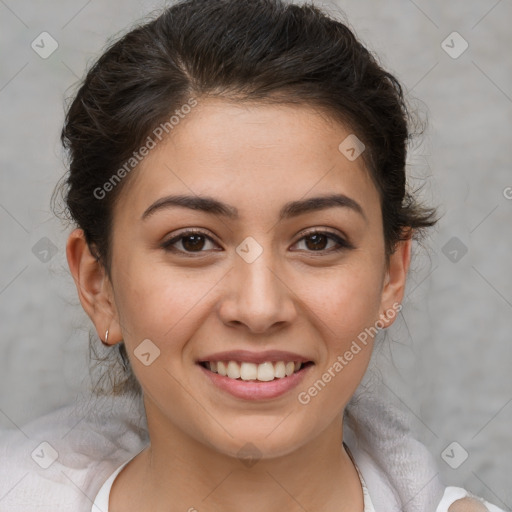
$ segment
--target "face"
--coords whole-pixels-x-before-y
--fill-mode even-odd
[[[147,156],[126,182],[114,211],[112,281],[102,280],[94,295],[80,297],[102,337],[108,327],[110,344],[124,340],[134,371],[144,391],[148,424],[166,425],[221,453],[235,456],[246,441],[255,444],[263,457],[288,454],[314,439],[342,414],[343,410],[363,376],[371,355],[375,327],[388,327],[398,312],[409,258],[409,242],[402,243],[386,264],[379,196],[360,157],[351,162],[337,149],[351,131],[308,108],[293,106],[240,105],[217,100],[200,101],[197,107]],[[290,376],[278,377],[295,361],[304,364]],[[77,268],[70,242],[67,253],[71,268]],[[227,365],[228,376],[223,376],[220,361],[236,361]],[[169,197],[186,196],[179,205]]]

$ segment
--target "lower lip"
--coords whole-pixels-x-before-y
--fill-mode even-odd
[[[309,365],[287,377],[280,378],[265,382],[261,381],[246,381],[234,379],[213,372],[198,364],[199,368],[205,375],[215,386],[237,398],[248,400],[263,400],[276,398],[283,395],[299,385],[304,378],[306,374],[313,365]]]

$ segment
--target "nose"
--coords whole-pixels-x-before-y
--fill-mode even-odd
[[[253,333],[269,333],[292,323],[297,315],[297,311],[294,298],[293,286],[288,283],[285,274],[273,263],[270,249],[265,251],[254,261],[249,263],[240,257],[235,256],[234,268],[228,273],[225,291],[218,310],[220,316],[225,325],[236,326],[243,326]]]

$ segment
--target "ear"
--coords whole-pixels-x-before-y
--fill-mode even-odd
[[[394,321],[398,313],[401,309],[401,304],[404,294],[407,275],[410,263],[412,240],[412,232],[406,240],[398,242],[395,247],[395,251],[389,257],[389,261],[387,266],[383,285],[381,303],[381,313],[379,318],[385,327],[389,327]]]
[[[113,289],[105,269],[100,262],[91,252],[82,229],[76,229],[69,235],[66,247],[66,254],[69,267],[77,288],[79,298],[82,306],[94,324],[99,337],[104,341],[107,328],[108,330],[108,344],[112,345],[123,340],[118,319],[118,315],[114,299]]]

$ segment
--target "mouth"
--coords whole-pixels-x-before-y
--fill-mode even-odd
[[[241,381],[264,382],[270,382],[276,380],[286,379],[315,364],[311,361],[265,361],[259,364],[245,361],[226,360],[220,361],[201,361],[197,363],[210,372],[234,380]]]
[[[213,385],[212,389],[219,390],[223,395],[227,394],[238,399],[249,401],[262,401],[278,399],[284,399],[293,395],[289,394],[300,385],[316,363],[311,358],[298,353],[274,349],[262,351],[233,350],[208,354],[196,360],[196,364],[208,384]]]

